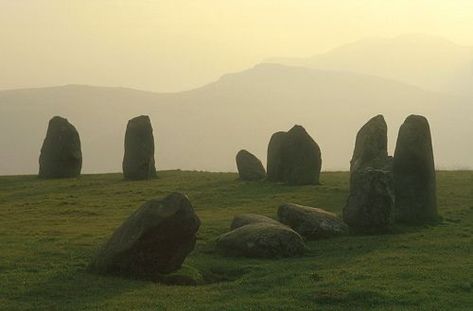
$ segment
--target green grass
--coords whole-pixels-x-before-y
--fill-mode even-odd
[[[342,237],[307,243],[308,250],[302,258],[267,260],[222,257],[214,252],[212,240],[228,230],[233,215],[248,212],[275,217],[278,205],[288,201],[326,209],[340,214],[347,196],[348,173],[322,173],[323,185],[296,187],[260,182],[251,183],[239,182],[236,174],[175,171],[159,172],[160,178],[152,181],[128,182],[123,180],[120,174],[86,175],[78,179],[62,180],[41,180],[33,176],[0,177],[0,309],[71,310],[91,309],[210,310],[280,310],[295,309],[364,310],[368,308],[383,309],[472,310],[473,299],[473,172],[438,172],[439,211],[444,220],[436,226],[397,227],[394,233],[375,236],[362,235]],[[166,195],[174,190],[188,194],[202,222],[196,248],[186,261],[186,266],[199,271],[211,284],[196,286],[171,286],[113,277],[98,276],[87,273],[86,268],[96,249],[131,212],[148,199]]]

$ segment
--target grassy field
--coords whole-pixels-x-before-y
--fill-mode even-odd
[[[233,215],[247,212],[258,213],[274,217],[280,204],[288,201],[323,208],[340,214],[346,200],[348,173],[322,173],[322,186],[293,187],[262,182],[248,183],[237,181],[237,174],[175,171],[163,171],[155,181],[125,182],[120,174],[86,175],[78,179],[62,180],[41,180],[32,176],[0,177],[0,310],[28,309],[61,310],[102,309],[148,310],[283,310],[292,309],[365,310],[369,308],[382,309],[471,310],[473,306],[473,172],[438,172],[439,209],[444,221],[434,226],[398,227],[390,234],[374,236],[350,236],[307,243],[307,253],[301,258],[266,260],[223,257],[213,252],[213,239],[228,230]],[[166,195],[174,190],[188,194],[202,222],[196,249],[186,260],[185,265],[199,270],[209,284],[197,286],[169,286],[146,282],[93,275],[86,272],[86,268],[96,249],[131,212],[148,199]]]

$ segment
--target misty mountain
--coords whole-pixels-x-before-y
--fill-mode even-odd
[[[389,127],[391,153],[399,126],[407,115],[413,113],[425,114],[430,119],[433,135],[436,160],[439,168],[460,168],[473,167],[473,142],[469,138],[473,135],[471,101],[465,98],[443,95],[398,82],[367,75],[318,70],[272,64],[262,64],[242,72],[226,75],[217,81],[200,88],[186,92],[161,94],[122,88],[108,88],[73,85],[58,87],[4,91],[0,93],[0,174],[37,173],[39,151],[46,132],[48,121],[54,115],[65,116],[80,132],[84,160],[83,173],[121,171],[124,134],[128,118],[147,113],[151,118],[155,134],[158,169],[182,169],[220,171],[235,171],[235,156],[238,150],[244,148],[255,153],[265,163],[267,144],[273,131],[287,130],[295,124],[302,124],[322,148],[324,170],[348,169],[356,132],[371,117],[380,113],[385,114]]]
[[[373,38],[365,39],[341,46],[326,53],[307,58],[276,58],[269,61],[289,65],[294,65],[320,69],[346,71],[374,75],[400,81],[430,90],[459,94],[473,94],[473,47],[464,47],[442,38],[428,35],[404,35],[393,38]]]

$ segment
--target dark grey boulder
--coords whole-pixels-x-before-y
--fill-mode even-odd
[[[309,240],[313,240],[346,234],[348,230],[347,225],[339,218],[334,214],[318,208],[309,207],[291,203],[287,203],[280,206],[278,210],[278,218],[280,222],[290,227],[301,235]]]
[[[237,154],[236,158],[236,162],[239,174],[240,180],[251,181],[255,181],[263,179],[266,177],[266,172],[260,160],[255,156],[246,150],[240,150]]]
[[[200,221],[194,210],[190,201],[183,193],[173,193],[162,199],[154,199],[145,203],[137,210],[114,232],[112,236],[97,253],[90,266],[90,270],[97,273],[108,274],[159,281],[163,274],[171,273],[179,269],[187,256],[194,248],[196,241],[196,234],[200,225]]]
[[[343,219],[350,227],[353,231],[371,233],[384,232],[389,230],[390,226],[394,223],[395,209],[395,203],[392,172],[368,167],[369,168],[359,169],[352,173],[350,192],[346,205],[343,211]]]
[[[267,258],[290,257],[297,256],[303,254],[305,246],[303,240],[300,235],[291,229],[282,225],[262,222],[245,225],[218,237],[216,241],[216,247],[218,251],[227,256],[240,256],[256,258]]]
[[[269,217],[261,215],[253,214],[240,214],[242,215],[235,216],[231,224],[231,230],[237,229],[238,228],[249,224],[260,223],[264,222],[265,223],[277,224],[281,224],[277,221]]]
[[[316,142],[313,140],[303,127],[299,125],[296,125],[286,133],[282,132],[275,133],[271,139],[268,148],[268,180],[273,181],[285,182],[291,185],[300,185],[319,184],[320,174],[322,162],[320,149]]]
[[[280,131],[273,134],[268,145],[267,156],[267,177],[269,181],[279,182],[283,180],[282,169],[282,152],[285,139],[288,133]]]
[[[352,159],[350,163],[350,173],[367,167],[378,168],[386,168],[389,162],[387,147],[387,125],[382,115],[379,115],[369,120],[359,131],[356,138],[355,148]]]
[[[125,149],[123,163],[123,174],[126,179],[137,180],[141,180],[156,177],[156,171],[154,155],[155,150],[153,132],[149,116],[142,115],[129,120],[126,131],[125,138]]]
[[[81,144],[79,135],[75,127],[69,123],[67,119],[58,116],[54,116],[49,122],[46,137],[43,143],[39,160],[39,177],[44,178],[67,178],[79,176],[81,172],[82,162]]]
[[[393,165],[394,185],[396,200],[396,217],[398,221],[408,223],[419,223],[435,221],[437,216],[436,177],[431,136],[429,124],[425,117],[416,115],[411,115],[405,121],[400,128],[395,152]]]

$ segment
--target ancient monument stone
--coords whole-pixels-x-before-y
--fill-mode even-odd
[[[238,228],[249,224],[260,223],[267,223],[276,224],[280,225],[281,224],[277,221],[273,219],[266,216],[254,214],[240,214],[242,215],[235,216],[233,219],[231,226],[231,230],[237,229]]]
[[[268,180],[283,182],[293,185],[319,184],[320,173],[322,161],[320,148],[305,130],[302,126],[297,125],[287,132],[278,132],[273,135],[268,146],[268,161],[267,165],[268,171]]]
[[[258,258],[266,258],[289,257],[300,255],[304,252],[304,243],[300,235],[288,227],[280,224],[273,224],[264,222],[245,225],[220,236],[216,241],[217,250],[227,256],[240,256]]]
[[[236,158],[236,162],[239,174],[240,180],[250,181],[254,181],[264,179],[266,176],[266,172],[260,160],[255,156],[249,152],[245,150],[240,150],[237,154]]]
[[[369,120],[358,132],[356,139],[355,147],[350,167],[350,173],[367,167],[378,168],[384,168],[388,164],[387,139],[387,125],[382,115],[379,115]]]
[[[392,158],[388,157],[387,148],[387,125],[382,115],[378,115],[367,122],[360,130],[357,135],[354,152],[351,162],[350,190],[350,194],[343,212],[343,220],[355,231],[373,233],[386,231],[394,220],[394,196],[392,170]]]
[[[405,121],[400,128],[395,152],[393,165],[394,185],[396,200],[396,217],[398,221],[408,223],[419,223],[431,221],[437,219],[436,177],[434,162],[432,143],[429,123],[425,117],[416,115],[411,115]]]
[[[43,143],[39,160],[39,177],[44,178],[63,178],[76,177],[80,175],[82,164],[81,142],[80,141],[79,135],[75,127],[69,123],[67,119],[58,116],[54,116],[49,122],[46,137]]]
[[[154,142],[153,131],[149,117],[142,115],[129,120],[126,131],[125,138],[125,150],[123,162],[123,174],[126,179],[139,180],[156,177],[156,172],[154,156]]]
[[[335,236],[344,234],[349,230],[346,224],[334,214],[318,208],[309,207],[291,203],[287,203],[280,206],[278,210],[278,218],[280,222],[290,227],[302,236],[309,240],[313,240]]]
[[[374,233],[387,231],[394,220],[395,203],[393,185],[393,180],[392,173],[388,171],[380,169],[376,169],[368,167],[356,170],[352,173],[351,179],[350,194],[343,212],[343,219],[353,230],[359,232]]]
[[[288,133],[281,131],[273,134],[268,145],[267,158],[267,176],[268,180],[276,182],[283,180],[282,171],[282,153],[284,141]]]
[[[110,274],[159,281],[162,275],[174,272],[180,268],[186,257],[194,248],[196,241],[196,234],[200,225],[200,221],[194,210],[190,201],[183,193],[173,193],[162,199],[154,199],[145,203],[137,210],[116,230],[108,241],[98,252],[90,266],[90,270],[102,274]]]

